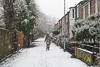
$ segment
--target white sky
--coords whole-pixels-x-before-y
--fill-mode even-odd
[[[35,0],[39,7],[41,11],[47,15],[54,17],[61,18],[64,14],[64,0]],[[75,4],[77,4],[81,1],[83,0],[66,0],[66,14],[68,10],[69,12],[69,8],[75,6]]]

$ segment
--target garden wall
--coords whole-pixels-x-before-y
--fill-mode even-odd
[[[18,49],[21,49],[23,47],[24,41],[24,36],[23,32],[17,32],[17,43]]]
[[[14,38],[14,32],[12,31],[7,30],[3,29],[0,29],[0,61],[1,61],[6,57],[12,53],[13,53],[14,46],[14,42],[13,44],[14,40],[13,42]]]
[[[83,61],[89,65],[93,65],[93,52],[83,49],[79,48],[75,48],[75,56],[79,59]]]

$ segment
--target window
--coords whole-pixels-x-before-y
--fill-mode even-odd
[[[72,16],[74,19],[74,9],[72,9]]]

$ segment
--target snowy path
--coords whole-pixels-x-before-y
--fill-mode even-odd
[[[15,55],[7,59],[4,63],[5,64],[0,65],[0,67],[87,67],[87,65],[81,61],[75,58],[71,58],[71,54],[67,53],[69,52],[64,52],[64,51],[54,44],[52,42],[50,49],[50,51],[46,51],[45,46],[44,39],[42,38],[40,39],[38,39],[35,43],[35,45],[37,45],[36,47],[24,49],[19,52],[22,52],[17,55],[17,56]]]

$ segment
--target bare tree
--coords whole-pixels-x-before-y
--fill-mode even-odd
[[[56,20],[58,19],[50,16],[48,16],[41,12],[38,12],[38,18],[36,19],[37,23],[37,25],[35,29],[37,29],[38,32],[43,33],[43,34],[48,32],[51,33],[53,31],[55,23],[57,23],[58,20]]]

